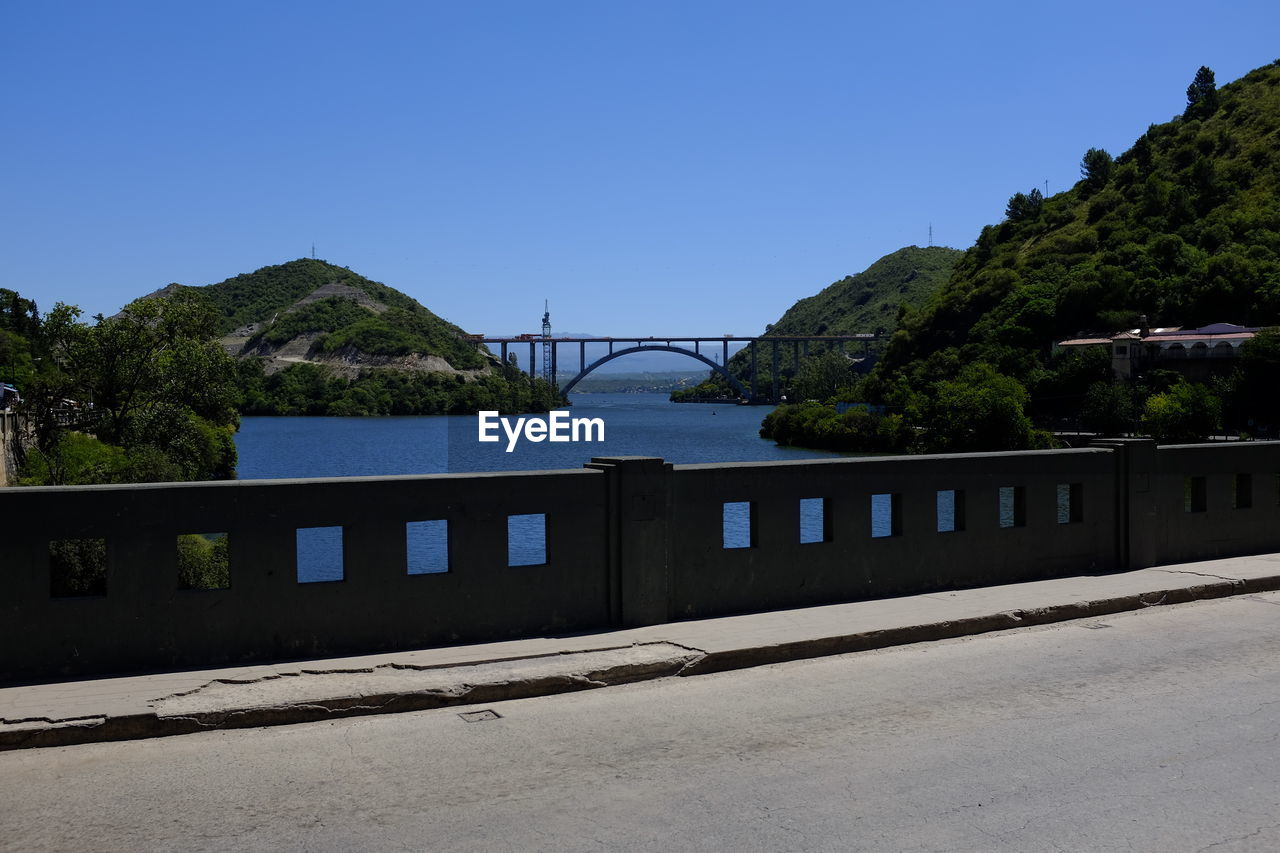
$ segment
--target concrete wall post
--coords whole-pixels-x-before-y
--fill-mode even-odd
[[[1116,455],[1117,564],[1120,569],[1139,569],[1156,565],[1158,540],[1156,495],[1153,490],[1153,479],[1156,468],[1156,442],[1151,439],[1133,439],[1110,438],[1094,440],[1089,446],[1110,448]]]
[[[659,457],[596,457],[584,467],[605,471],[607,479],[608,562],[611,620],[624,628],[671,622],[671,579],[669,555],[669,526],[672,465]]]

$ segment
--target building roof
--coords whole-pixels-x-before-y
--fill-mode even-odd
[[[1193,337],[1224,336],[1243,336],[1248,337],[1260,330],[1256,327],[1246,327],[1228,323],[1215,323],[1196,329],[1172,329],[1168,330],[1164,329],[1152,330],[1150,337]]]
[[[1098,336],[1073,338],[1058,343],[1058,347],[1069,347],[1105,345],[1115,342],[1144,340],[1167,345],[1181,342],[1239,340],[1252,338],[1260,329],[1259,327],[1248,327],[1227,323],[1216,323],[1195,329],[1183,329],[1179,327],[1161,327],[1153,329],[1146,336],[1142,336],[1140,328],[1121,331],[1107,337]]]
[[[1097,338],[1081,338],[1066,340],[1059,342],[1058,346],[1064,347],[1096,345],[1107,345],[1111,343],[1111,338],[1101,337]]]

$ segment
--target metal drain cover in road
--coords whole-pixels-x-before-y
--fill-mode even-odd
[[[464,712],[457,715],[467,722],[476,722],[501,719],[501,715],[494,711],[489,709],[476,711]]]

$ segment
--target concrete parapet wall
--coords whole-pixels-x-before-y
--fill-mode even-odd
[[[13,469],[18,427],[17,414],[10,411],[0,412],[0,487],[5,487],[16,473]]]
[[[674,466],[658,458],[599,458],[582,470],[374,478],[7,489],[0,492],[4,539],[0,552],[0,680],[342,654],[570,632],[1130,568],[1280,549],[1280,442],[1157,448],[1147,440],[1117,440],[1078,450]],[[50,541],[101,538],[107,542],[106,595],[64,598],[51,596]],[[178,590],[176,537],[181,534],[221,532],[230,536],[230,589]],[[343,580],[298,583],[296,530],[316,526],[342,527]],[[426,574],[407,572],[406,522],[447,521],[448,571]],[[546,514],[546,563],[508,566],[508,515]],[[742,547],[725,547],[725,503],[747,510],[749,535]],[[815,541],[801,543],[801,500],[822,518]],[[940,533],[940,491],[954,509]]]
[[[603,475],[584,470],[496,475],[447,475],[398,478],[8,489],[0,499],[7,539],[0,560],[0,678],[337,654],[580,630],[608,624],[608,577],[600,568],[607,525]],[[48,542],[98,538],[107,540],[107,593],[101,597],[51,598]],[[178,534],[227,532],[230,545],[230,589],[178,590],[176,540]],[[340,582],[298,583],[295,565],[297,528],[342,525],[344,579]],[[406,521],[448,520],[450,571],[410,576],[406,570]],[[507,515],[547,510],[547,565],[507,567]]]
[[[769,464],[675,466],[672,489],[677,513],[671,521],[675,571],[673,601],[677,617],[707,616],[757,609],[762,601],[776,607],[799,606],[949,588],[996,584],[1065,574],[1110,571],[1116,568],[1114,493],[1115,459],[1112,451],[1089,449],[1053,452],[874,458]],[[756,525],[756,547],[723,549],[719,523],[724,502],[750,502]],[[827,518],[825,541],[800,543],[800,500],[824,498]],[[963,505],[962,529],[938,532],[938,491]],[[1057,523],[1058,485],[1077,484],[1078,522]],[[1020,488],[1022,507],[1014,526],[1001,528],[1000,487]],[[892,507],[887,518],[872,519],[875,494],[881,508]],[[888,535],[873,536],[873,527],[888,523]]]
[[[1161,563],[1181,562],[1280,551],[1280,442],[1257,442],[1221,445],[1185,445],[1160,447],[1155,454],[1156,461],[1150,490],[1151,514],[1159,521],[1154,532],[1157,560]]]

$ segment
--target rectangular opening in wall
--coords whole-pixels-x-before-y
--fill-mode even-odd
[[[185,590],[198,589],[229,589],[230,583],[229,539],[226,533],[181,534],[176,538],[177,561],[177,588]]]
[[[807,498],[799,500],[800,544],[818,543],[830,541],[829,526],[827,516],[827,502],[825,498]]]
[[[340,582],[344,579],[343,530],[341,526],[298,528],[296,532],[296,567],[298,583]]]
[[[104,596],[107,592],[106,552],[106,540],[99,538],[53,540],[49,542],[50,596],[55,597],[77,597]]]
[[[999,527],[1004,528],[1024,527],[1026,523],[1025,502],[1025,486],[1004,486],[999,488]]]
[[[1234,490],[1234,498],[1233,505],[1235,509],[1247,509],[1252,507],[1253,491],[1251,474],[1240,473],[1235,475]]]
[[[509,515],[507,519],[507,546],[509,566],[530,566],[547,564],[546,515],[542,513]]]
[[[939,490],[936,494],[936,506],[937,532],[958,532],[965,530],[965,494],[963,490]]]
[[[871,495],[871,536],[876,539],[901,535],[901,498],[900,494],[883,493]]]
[[[448,521],[442,519],[411,522],[406,523],[406,541],[407,573],[412,575],[447,572],[449,568],[448,549]]]
[[[1057,510],[1057,523],[1062,524],[1080,523],[1083,519],[1082,493],[1082,483],[1059,483],[1056,488]]]
[[[727,549],[750,548],[756,545],[756,524],[754,503],[747,501],[724,502],[722,514],[722,548]]]
[[[1184,478],[1184,511],[1190,513],[1197,513],[1206,511],[1206,476],[1189,476]]]

